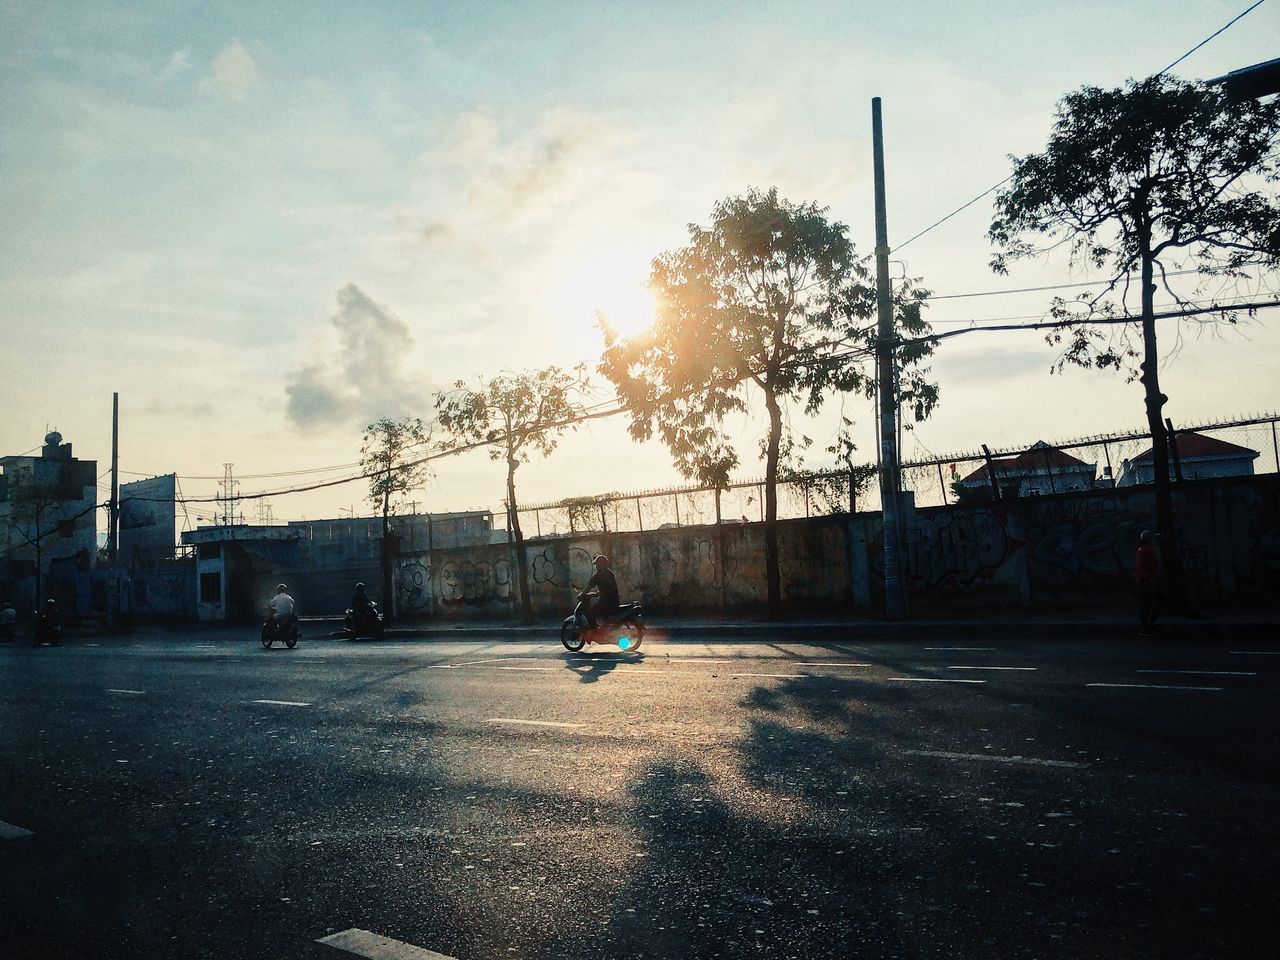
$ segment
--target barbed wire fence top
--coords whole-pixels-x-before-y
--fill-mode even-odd
[[[901,490],[913,494],[916,507],[941,506],[984,497],[992,487],[987,467],[989,454],[999,486],[1017,485],[1020,497],[1151,483],[1151,469],[1142,470],[1143,456],[1151,449],[1151,433],[1137,430],[1052,441],[1037,439],[1020,445],[956,452],[901,463]],[[521,506],[518,512],[526,539],[652,530],[680,526],[714,525],[717,520],[717,500],[714,488],[689,486],[603,493]],[[1280,414],[1266,413],[1222,421],[1174,425],[1174,445],[1187,452],[1184,472],[1189,480],[1197,474],[1193,466],[1209,461],[1249,464],[1254,474],[1280,473]],[[879,511],[881,506],[876,463],[854,465],[854,471],[835,469],[792,473],[778,482],[778,519]],[[720,492],[718,517],[721,523],[762,522],[765,515],[763,478],[737,480]]]

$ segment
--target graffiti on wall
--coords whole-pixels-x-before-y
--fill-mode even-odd
[[[908,572],[913,583],[944,588],[971,586],[993,581],[1003,565],[1013,554],[1022,549],[1022,543],[1008,535],[1005,512],[985,509],[964,511],[951,510],[923,513],[909,527],[906,542]]]
[[[534,583],[553,587],[580,590],[584,588],[592,573],[592,551],[571,544],[551,544],[535,553],[532,560],[531,569]]]
[[[415,560],[406,563],[402,563],[399,570],[399,582],[397,586],[397,598],[400,609],[419,613],[429,609],[431,599],[429,590],[430,576],[429,567],[421,561]]]
[[[434,577],[435,593],[442,605],[447,606],[467,604],[476,605],[494,602],[507,603],[513,600],[512,580],[510,563],[503,559],[473,561],[465,559],[449,561],[441,565],[438,574]]]

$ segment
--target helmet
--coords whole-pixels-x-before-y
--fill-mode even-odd
[[[1140,537],[1140,541],[1147,541],[1154,540],[1158,535],[1153,531],[1148,529],[1141,532]]]
[[[287,585],[283,583],[279,583],[276,588],[277,593],[287,592]]]
[[[362,582],[356,582],[354,590],[364,590],[366,585]]]
[[[592,561],[594,566],[600,566],[609,567],[609,558],[605,555],[601,554],[595,556]]]

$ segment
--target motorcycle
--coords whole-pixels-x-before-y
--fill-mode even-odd
[[[616,643],[621,650],[631,652],[637,651],[640,647],[645,631],[643,612],[639,603],[622,604],[606,619],[599,619],[594,629],[589,624],[586,601],[579,601],[572,615],[564,619],[561,629],[561,640],[564,647],[571,652],[578,652],[588,643]]]
[[[355,639],[363,635],[375,640],[381,638],[383,634],[383,616],[377,609],[377,602],[371,601],[359,610],[347,609],[343,630],[351,639]]]
[[[63,630],[60,623],[41,617],[36,624],[35,640],[37,645],[46,646],[55,646],[62,637]]]
[[[269,649],[275,641],[279,640],[284,643],[287,648],[293,649],[301,637],[295,618],[290,618],[285,621],[279,621],[273,616],[268,616],[261,627],[261,643],[264,648]]]

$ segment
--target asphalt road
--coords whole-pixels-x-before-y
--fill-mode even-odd
[[[1277,733],[1280,648],[1258,641],[1043,640],[1004,628],[992,640],[920,641],[693,643],[647,639],[642,654],[566,655],[550,630],[546,642],[346,642],[306,639],[294,652],[197,634],[67,643],[54,649],[0,646],[0,957],[289,958],[396,957],[515,958],[716,957],[1211,958],[1276,956],[1280,894]]]

